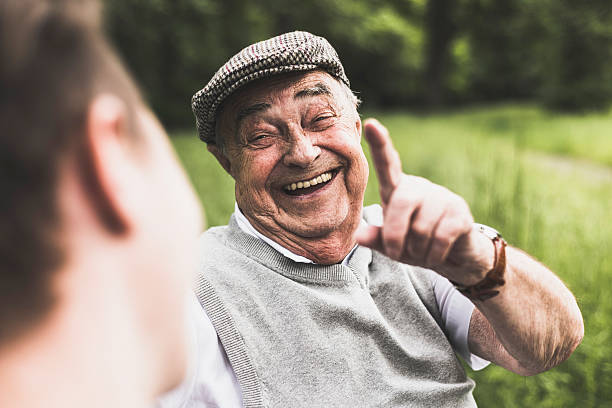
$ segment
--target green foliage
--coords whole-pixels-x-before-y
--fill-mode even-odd
[[[168,127],[189,126],[193,121],[190,105],[190,97],[205,85],[220,66],[230,57],[252,42],[259,41],[287,31],[304,30],[326,37],[339,52],[355,90],[367,94],[371,103],[400,104],[415,98],[419,91],[420,50],[422,46],[422,31],[417,23],[421,1],[410,2],[396,1],[404,14],[399,14],[394,6],[383,1],[313,0],[307,3],[275,0],[244,1],[240,0],[107,0],[106,5],[107,29],[116,46],[141,84],[148,99]],[[386,78],[398,78],[398,81],[385,81]]]
[[[541,94],[543,102],[550,107],[567,110],[599,109],[608,107],[612,96],[612,72],[610,68],[612,63],[612,8],[609,1],[572,2],[565,0],[548,0],[537,4],[544,21],[544,36],[547,46],[542,48],[542,67],[545,74]]]
[[[115,44],[140,83],[147,98],[168,126],[186,126],[193,123],[190,101],[191,96],[204,85],[227,58],[248,44],[251,38],[266,37],[269,33],[267,17],[259,15],[249,8],[242,8],[242,1],[230,0],[128,0],[106,0],[107,29]]]
[[[527,251],[553,269],[576,295],[585,320],[586,335],[582,344],[568,361],[548,372],[534,377],[523,378],[495,366],[469,375],[476,380],[475,398],[481,407],[582,407],[612,406],[612,334],[609,323],[612,312],[612,297],[608,296],[612,273],[612,230],[607,223],[612,209],[612,168],[598,163],[612,164],[612,141],[606,136],[612,132],[612,115],[574,116],[551,114],[532,107],[504,106],[495,109],[473,109],[458,113],[423,116],[389,113],[376,115],[389,129],[403,162],[404,171],[426,177],[455,191],[467,200],[476,219],[502,231],[510,243]],[[177,134],[172,140],[205,206],[210,225],[226,224],[233,209],[233,183],[198,139],[194,131]],[[366,195],[366,203],[380,202],[373,167]]]
[[[106,0],[108,33],[142,85],[151,104],[169,127],[185,127],[193,123],[190,107],[190,96],[203,87],[221,65],[230,57],[249,44],[287,31],[304,30],[326,37],[338,51],[354,89],[360,93],[366,107],[423,106],[517,99],[534,100],[554,109],[577,110],[606,108],[612,97],[612,4],[607,0],[572,2],[568,0],[545,0],[537,2],[517,0],[311,0],[306,2],[271,0]]]
[[[469,86],[464,94],[457,97],[481,101],[507,99],[517,99],[535,96],[541,73],[539,69],[538,39],[541,35],[537,19],[539,15],[533,13],[531,3],[520,0],[494,1],[473,0],[465,0],[458,17],[463,34],[470,45],[470,60],[468,66],[464,68]]]

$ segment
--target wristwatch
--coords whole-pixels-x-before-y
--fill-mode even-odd
[[[475,223],[474,226],[479,232],[491,239],[495,249],[494,261],[492,269],[488,271],[484,278],[479,282],[475,284],[467,286],[451,281],[460,292],[471,300],[484,301],[493,297],[499,294],[498,288],[505,284],[504,276],[506,268],[506,260],[505,247],[508,245],[499,232],[493,228],[482,224]]]
[[[498,238],[503,239],[501,234],[495,229],[489,226],[482,224],[478,223],[474,223],[474,227],[480,232],[492,240],[496,238]]]

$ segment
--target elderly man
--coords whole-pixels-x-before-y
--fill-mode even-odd
[[[0,407],[34,407],[148,407],[157,395],[181,383],[186,372],[192,325],[186,317],[189,303],[202,312],[190,289],[197,268],[193,255],[201,228],[201,207],[172,151],[165,132],[140,97],[138,91],[101,33],[97,1],[73,0],[24,0],[0,2],[0,189],[2,193],[0,221]]]
[[[422,178],[402,173],[401,163],[384,126],[372,119],[363,124],[379,180],[382,207],[362,208],[369,167],[360,144],[362,123],[356,109],[357,103],[336,52],[325,39],[303,32],[292,32],[249,46],[230,59],[192,100],[200,136],[214,156],[235,181],[236,208],[228,226],[213,228],[201,237],[201,266],[197,293],[216,330],[232,369],[223,382],[224,393],[231,393],[232,377],[238,382],[245,406],[302,407],[398,406],[437,407],[474,407],[473,386],[454,352],[478,369],[490,361],[523,376],[545,371],[567,359],[583,338],[582,316],[571,293],[553,273],[521,251],[510,246],[493,229],[474,223],[468,205],[461,197]]]

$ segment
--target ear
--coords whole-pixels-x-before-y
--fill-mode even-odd
[[[357,117],[355,125],[356,127],[356,132],[359,139],[361,139],[362,125],[361,117],[357,113]]]
[[[231,164],[229,160],[221,150],[214,144],[207,144],[207,148],[209,152],[213,154],[217,160],[225,170],[227,173],[233,176],[231,170]]]
[[[129,205],[124,204],[127,180],[133,172],[127,156],[126,135],[127,108],[124,102],[114,95],[105,94],[96,97],[91,103],[88,110],[86,129],[86,140],[82,151],[78,154],[82,184],[90,203],[104,227],[113,233],[120,234],[126,233],[129,229]]]

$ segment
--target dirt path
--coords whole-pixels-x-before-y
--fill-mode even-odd
[[[562,174],[569,174],[581,176],[598,182],[612,183],[612,167],[592,162],[587,160],[538,152],[525,152],[524,157],[528,160],[538,164]]]

